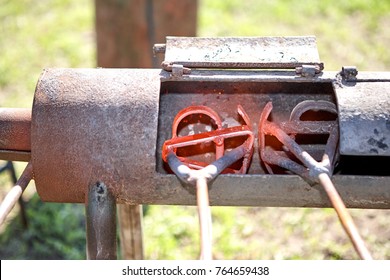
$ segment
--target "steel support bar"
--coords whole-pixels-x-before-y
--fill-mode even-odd
[[[87,247],[87,259],[100,260],[117,259],[116,228],[116,201],[114,196],[104,183],[98,182],[91,186],[88,194],[88,198],[86,202],[86,225]]]
[[[0,159],[5,160],[12,160],[29,161],[30,159],[31,142],[30,138],[31,124],[31,109],[17,108],[0,108]]]

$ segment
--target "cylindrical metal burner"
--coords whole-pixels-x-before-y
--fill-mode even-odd
[[[45,201],[68,202],[85,202],[87,187],[99,181],[105,182],[117,197],[130,196],[152,196],[153,186],[150,180],[155,171],[155,149],[158,113],[158,104],[160,80],[159,70],[77,69],[50,69],[44,71],[37,85],[32,114],[32,162],[34,170],[34,177],[40,197]],[[126,195],[131,185],[131,194]]]
[[[237,117],[236,107],[240,103],[253,121],[253,130],[257,129],[257,121],[266,103],[271,100],[274,104],[273,121],[280,122],[286,119],[295,105],[304,100],[323,100],[332,101],[334,75],[329,74],[310,80],[305,79],[299,80],[295,76],[252,74],[249,82],[246,73],[232,72],[220,76],[215,72],[211,78],[194,73],[180,80],[159,69],[50,69],[44,71],[37,85],[33,108],[31,126],[31,158],[36,188],[43,201],[84,203],[90,186],[102,181],[114,195],[118,203],[141,204],[196,205],[196,196],[183,187],[175,175],[168,174],[164,168],[161,153],[163,142],[169,139],[173,118],[183,108],[193,105],[208,106],[220,114],[223,122],[229,124]],[[303,179],[295,175],[265,175],[256,151],[248,175],[221,175],[213,182],[210,191],[210,205],[305,207],[332,207],[325,193],[319,186],[310,187]],[[364,176],[360,174],[337,173],[331,178],[347,207],[368,208],[390,208],[390,194],[388,190],[389,176]]]

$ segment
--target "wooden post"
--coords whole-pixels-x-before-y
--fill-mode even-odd
[[[143,259],[143,247],[142,224],[142,205],[132,205],[120,204],[118,208],[118,217],[120,224],[120,241],[123,259]]]
[[[165,36],[196,36],[197,0],[95,0],[96,8],[97,63],[101,67],[130,67],[132,68],[159,67],[159,65],[154,65],[153,61],[152,48],[155,43],[165,43]]]
[[[197,0],[95,0],[96,16],[95,20],[97,44],[97,63],[98,67],[117,68],[141,68],[160,67],[161,60],[153,57],[152,48],[155,43],[165,43],[165,36],[196,36],[197,8]],[[138,205],[118,205],[122,259],[143,259],[142,222],[142,207]]]

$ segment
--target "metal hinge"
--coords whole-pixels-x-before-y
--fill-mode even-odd
[[[319,65],[303,65],[295,68],[297,74],[303,77],[315,77],[315,75],[320,74],[322,70]]]
[[[180,77],[184,75],[182,74],[189,74],[191,73],[191,69],[183,66],[184,65],[178,64],[176,64],[164,61],[162,64],[162,69],[166,70],[164,71],[172,72],[172,75],[176,77]]]

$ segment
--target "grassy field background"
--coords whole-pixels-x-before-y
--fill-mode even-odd
[[[321,59],[325,64],[325,70],[339,70],[344,65],[356,65],[360,71],[390,71],[390,31],[390,1],[338,0],[309,1],[265,0],[261,1],[251,0],[244,1],[232,0],[201,0],[199,8],[198,36],[259,36],[316,35]],[[93,1],[57,0],[34,1],[30,0],[0,0],[0,107],[31,107],[36,82],[43,68],[50,67],[96,67],[95,57],[94,12]],[[214,257],[218,259],[355,259],[356,255],[340,225],[333,209],[257,208],[235,207],[213,207]],[[0,259],[74,259],[85,258],[84,209],[82,205],[42,203],[34,193],[34,188],[30,186],[25,198],[28,202],[29,227],[26,231],[19,224],[18,220],[9,220],[8,226],[0,229]],[[147,259],[197,259],[199,251],[199,242],[196,209],[192,207],[166,206],[149,206],[145,214],[144,223],[145,254]],[[390,259],[390,229],[389,210],[350,210],[374,257],[380,259]],[[1,174],[0,179],[0,196],[4,195],[11,185],[6,174]],[[19,174],[23,168],[23,164],[17,164]]]

